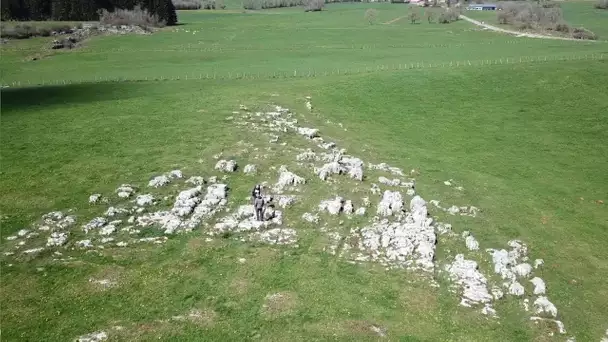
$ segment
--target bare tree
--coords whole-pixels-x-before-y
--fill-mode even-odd
[[[365,18],[369,23],[370,25],[374,24],[377,18],[377,10],[376,10],[372,8],[365,11]]]

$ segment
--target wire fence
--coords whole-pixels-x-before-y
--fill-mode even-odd
[[[100,49],[84,47],[77,50],[77,53],[98,53],[149,52],[224,52],[247,51],[287,51],[317,49],[340,50],[367,50],[417,48],[453,48],[484,45],[504,45],[531,44],[538,45],[540,41],[535,41],[531,39],[515,39],[511,40],[497,40],[475,41],[456,43],[427,43],[405,44],[332,44],[326,45],[304,44],[296,44],[275,46],[266,44],[255,45],[251,44],[246,45],[226,46],[221,46],[211,42],[191,43],[187,44],[175,45],[169,48],[138,49],[128,48],[109,48]],[[3,47],[1,51],[8,52],[20,52],[39,51],[40,47]],[[555,44],[555,40],[550,42]]]
[[[325,70],[303,69],[286,70],[269,72],[224,72],[188,73],[177,75],[167,75],[132,77],[115,77],[109,76],[88,78],[77,80],[73,79],[38,81],[25,80],[2,84],[2,88],[13,87],[78,84],[85,83],[120,82],[158,81],[179,80],[246,80],[269,79],[307,78],[343,75],[353,75],[369,73],[403,71],[408,70],[437,69],[490,66],[497,65],[512,65],[530,63],[540,63],[558,61],[605,60],[608,54],[586,54],[562,56],[532,56],[510,57],[495,59],[469,60],[460,60],[445,62],[415,62],[392,64],[381,64],[373,66],[350,68],[340,68]]]

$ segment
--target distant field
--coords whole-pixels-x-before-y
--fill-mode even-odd
[[[463,21],[447,25],[422,23],[414,26],[405,19],[390,25],[369,25],[364,18],[365,8],[372,7],[378,9],[378,24],[407,14],[407,6],[392,4],[360,5],[341,4],[328,6],[327,11],[305,14],[299,9],[275,9],[276,15],[220,13],[210,13],[202,11],[184,11],[180,16],[181,25],[150,36],[98,37],[77,50],[66,52],[44,52],[53,56],[31,61],[31,57],[40,55],[40,49],[48,45],[49,39],[35,39],[24,43],[3,45],[3,62],[0,66],[5,83],[17,81],[35,83],[58,81],[77,81],[103,79],[138,79],[164,78],[235,77],[244,73],[256,77],[313,73],[320,74],[342,71],[356,72],[369,68],[398,68],[399,64],[424,63],[447,63],[527,57],[563,57],[605,52],[605,47],[583,42],[577,44],[516,38],[483,31]]]
[[[251,341],[375,341],[381,339],[393,341],[563,341],[573,335],[577,341],[599,341],[607,327],[608,229],[608,175],[608,95],[608,44],[525,39],[482,31],[464,21],[446,25],[399,21],[385,25],[381,23],[408,14],[407,6],[392,4],[333,4],[321,13],[307,13],[295,8],[239,14],[238,4],[229,4],[230,11],[186,11],[179,13],[181,25],[147,36],[97,36],[73,51],[46,51],[50,37],[3,43],[0,65],[2,89],[0,207],[2,218],[0,251],[17,253],[1,256],[2,341],[66,341],[94,331],[107,331],[110,340]],[[281,136],[286,145],[270,144],[267,134],[233,124],[241,103],[258,112],[273,103],[292,108],[300,124],[319,128],[322,136],[369,162],[385,162],[416,173],[416,192],[426,199],[481,208],[478,217],[451,216],[428,205],[433,217],[452,224],[458,237],[438,236],[436,287],[417,274],[369,264],[353,265],[322,250],[327,243],[322,224],[303,223],[301,214],[315,211],[320,201],[338,193],[353,199],[363,196],[382,173],[365,169],[368,176],[359,187],[345,181],[322,182],[307,165],[296,163],[294,150],[314,146],[301,137]],[[172,237],[163,245],[130,244],[121,248],[110,243],[87,254],[74,245],[76,240],[100,237],[83,233],[80,227],[118,201],[114,192],[121,183],[133,183],[163,199],[156,207],[170,208],[178,191],[191,187],[179,180],[160,190],[145,187],[151,177],[178,168],[187,175],[221,176],[213,167],[219,153],[244,165],[251,162],[261,167],[258,176],[244,176],[241,170],[228,176],[230,209],[246,203],[254,182],[275,182],[281,163],[308,178],[299,202],[285,211],[285,226],[299,231],[298,247],[273,246],[239,241],[240,234],[225,234],[206,242],[208,227]],[[552,325],[532,324],[519,299],[509,296],[494,303],[499,319],[486,318],[476,309],[459,306],[460,295],[451,292],[441,269],[458,252],[477,262],[491,283],[501,284],[484,248],[505,248],[509,239],[520,239],[529,246],[530,259],[543,258],[546,264],[538,271],[568,333],[560,335]],[[28,241],[23,248],[5,238],[37,222],[44,213],[72,208],[78,220],[60,257],[47,249],[39,258],[23,256],[21,250],[45,244],[48,231]],[[586,12],[587,3],[563,3],[568,20],[601,30],[602,14]],[[365,225],[375,212],[375,206],[362,218],[323,218],[329,228],[344,231]],[[480,242],[480,251],[467,251],[459,234],[469,230]],[[113,199],[110,204],[88,205],[88,196],[98,192]],[[370,25],[363,18],[366,8],[378,9],[378,24]],[[282,292],[284,301],[269,309],[267,295]],[[162,236],[162,231],[150,227],[134,237]],[[90,279],[115,280],[114,288],[103,289]],[[529,280],[522,279],[528,299],[533,299]],[[443,183],[450,179],[465,189],[460,192]],[[305,109],[305,96],[312,96],[313,111]],[[116,232],[115,239],[129,239],[126,233]],[[195,319],[186,315],[198,309]]]

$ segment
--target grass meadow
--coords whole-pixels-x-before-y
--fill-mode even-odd
[[[11,247],[4,237],[26,228],[48,211],[74,208],[80,223],[102,212],[86,203],[91,193],[111,194],[120,183],[144,184],[153,176],[178,167],[188,175],[210,176],[216,152],[230,153],[239,140],[258,142],[265,138],[227,123],[226,118],[243,103],[253,108],[273,102],[305,114],[303,98],[311,95],[315,110],[305,118],[344,147],[368,159],[418,171],[417,190],[421,197],[482,208],[480,217],[447,217],[456,232],[472,231],[483,247],[505,247],[508,239],[520,239],[529,245],[531,258],[544,258],[543,278],[569,334],[581,341],[598,341],[608,327],[608,248],[608,197],[608,43],[556,41],[520,38],[480,30],[467,22],[411,24],[405,19],[383,24],[408,13],[407,6],[395,4],[331,4],[318,14],[293,8],[244,13],[231,3],[226,11],[180,11],[179,24],[147,36],[95,36],[74,51],[48,51],[50,38],[35,38],[1,45],[2,88],[0,191],[2,252]],[[2,341],[65,341],[96,330],[107,330],[111,340],[248,341],[374,341],[380,338],[369,329],[377,325],[386,328],[386,341],[564,341],[564,335],[548,336],[546,327],[532,324],[514,300],[496,303],[501,319],[492,320],[458,304],[460,298],[443,286],[435,288],[410,273],[344,263],[319,250],[315,227],[303,224],[294,214],[288,221],[304,232],[298,248],[258,246],[220,238],[208,243],[200,230],[170,238],[164,246],[107,248],[98,255],[66,250],[75,260],[59,264],[49,255],[24,261],[1,255]],[[598,32],[601,41],[604,17],[586,2],[563,3],[566,18]],[[260,311],[266,295],[277,291],[289,294],[281,310],[269,314]],[[247,197],[252,181],[234,176],[231,197]],[[87,280],[104,277],[118,280],[118,287],[100,290]],[[170,320],[196,307],[204,316],[196,322]],[[377,24],[371,25],[363,18],[366,8],[378,9]],[[457,180],[466,190],[458,193],[442,184],[447,179]],[[463,246],[437,245],[438,256]],[[324,184],[312,182],[311,189],[322,194]],[[342,123],[347,131],[327,122]],[[296,214],[311,209],[297,206]],[[473,256],[484,263],[481,251]]]

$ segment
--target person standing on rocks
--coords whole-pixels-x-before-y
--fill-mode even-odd
[[[264,201],[261,195],[262,194],[258,194],[255,199],[254,202],[254,208],[256,216],[257,221],[263,221],[264,219],[263,215],[264,209]]]
[[[252,203],[256,201],[254,200],[259,196],[261,196],[261,186],[258,184],[256,184],[252,191],[251,195]]]

